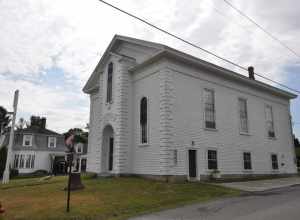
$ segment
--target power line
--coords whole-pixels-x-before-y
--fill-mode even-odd
[[[107,2],[102,0],[97,0],[99,1],[133,18],[140,21],[145,24],[166,34],[191,46],[192,46],[209,54],[221,60],[241,69],[245,71],[248,71],[248,69],[227,59],[220,56],[201,47],[178,36],[169,32],[169,31],[163,29],[139,17],[120,8]],[[280,86],[300,94],[300,91],[297,90],[278,82],[277,82],[262,75],[257,73],[254,73],[258,76],[262,78],[270,81]]]
[[[223,0],[224,2],[236,11],[241,15],[244,17],[256,26],[271,38],[281,45],[282,46],[288,50],[292,53],[299,58],[300,58],[300,55],[294,50],[288,46],[272,34],[263,27],[253,20],[253,19],[248,16],[243,12],[232,4],[226,0]]]

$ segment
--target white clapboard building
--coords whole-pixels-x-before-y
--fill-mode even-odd
[[[284,175],[296,173],[295,157],[292,134],[290,110],[290,100],[296,98],[294,94],[255,80],[250,67],[249,78],[242,75],[207,62],[164,45],[127,37],[115,35],[82,91],[90,95],[90,128],[87,167],[88,171],[104,175],[139,175],[161,179],[171,178],[203,180],[212,175],[216,175],[224,178],[276,174]]]

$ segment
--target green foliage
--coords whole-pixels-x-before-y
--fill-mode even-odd
[[[4,130],[5,132],[10,122],[11,121],[10,116],[9,116],[7,111],[4,107],[0,106],[0,134],[4,132]]]
[[[88,141],[88,132],[86,132],[79,128],[71,128],[73,129],[69,129],[69,131],[65,133],[64,134],[65,137],[67,137],[71,134],[74,134],[74,142],[77,143],[82,143],[86,144]]]
[[[300,143],[298,138],[294,138],[294,145],[296,148],[300,148]]]
[[[1,148],[0,149],[0,178],[2,178],[4,170],[5,170],[6,161],[7,157],[7,147],[5,146]]]

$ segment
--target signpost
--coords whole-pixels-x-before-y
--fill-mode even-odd
[[[74,158],[75,153],[75,149],[76,139],[75,135],[71,133],[68,133],[65,137],[65,145],[67,146],[68,150],[67,154],[68,168],[68,185],[66,191],[67,189],[67,203],[66,212],[69,212],[70,210],[70,194],[71,190],[77,190],[85,188],[81,182],[81,180],[80,173],[73,173],[72,170],[72,166]]]
[[[67,146],[69,150],[67,155],[68,167],[68,178],[67,195],[67,205],[66,212],[69,212],[70,210],[70,200],[71,182],[72,164],[73,160],[74,146],[74,136],[72,133],[70,136],[66,138],[66,146]]]
[[[16,117],[17,111],[18,100],[19,94],[19,90],[16,90],[14,94],[13,113],[12,123],[11,127],[10,132],[9,144],[7,150],[7,156],[5,169],[3,175],[2,183],[5,184],[6,184],[9,182],[10,176],[10,163],[12,151],[12,147],[14,140],[14,130]]]

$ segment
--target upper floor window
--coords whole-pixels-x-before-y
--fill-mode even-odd
[[[140,127],[141,143],[143,144],[148,142],[147,131],[147,98],[145,97],[143,97],[140,102]]]
[[[205,111],[204,115],[205,119],[205,127],[207,128],[211,128],[215,129],[216,128],[215,117],[215,97],[214,92],[213,90],[205,89],[204,92],[204,97]]]
[[[275,137],[274,124],[273,115],[272,106],[268,106],[270,105],[266,106],[266,124],[268,137],[272,137],[271,138]]]
[[[216,169],[218,169],[217,156],[217,151],[215,150],[208,150],[207,154],[208,162],[208,169],[218,170]]]
[[[278,170],[278,161],[277,154],[271,154],[272,169],[274,170]]]
[[[252,169],[251,154],[250,152],[244,152],[243,154],[244,168],[246,170],[250,170]]]
[[[32,135],[23,135],[23,146],[32,146]]]
[[[56,148],[56,137],[48,137],[48,148]]]
[[[113,71],[113,63],[111,63],[113,62],[109,63],[107,73],[107,94],[106,101],[107,103],[111,103],[112,101],[112,87]]]
[[[247,100],[245,99],[239,98],[238,103],[239,101],[239,108],[240,124],[240,132],[247,133],[248,133],[248,122],[247,105]]]

